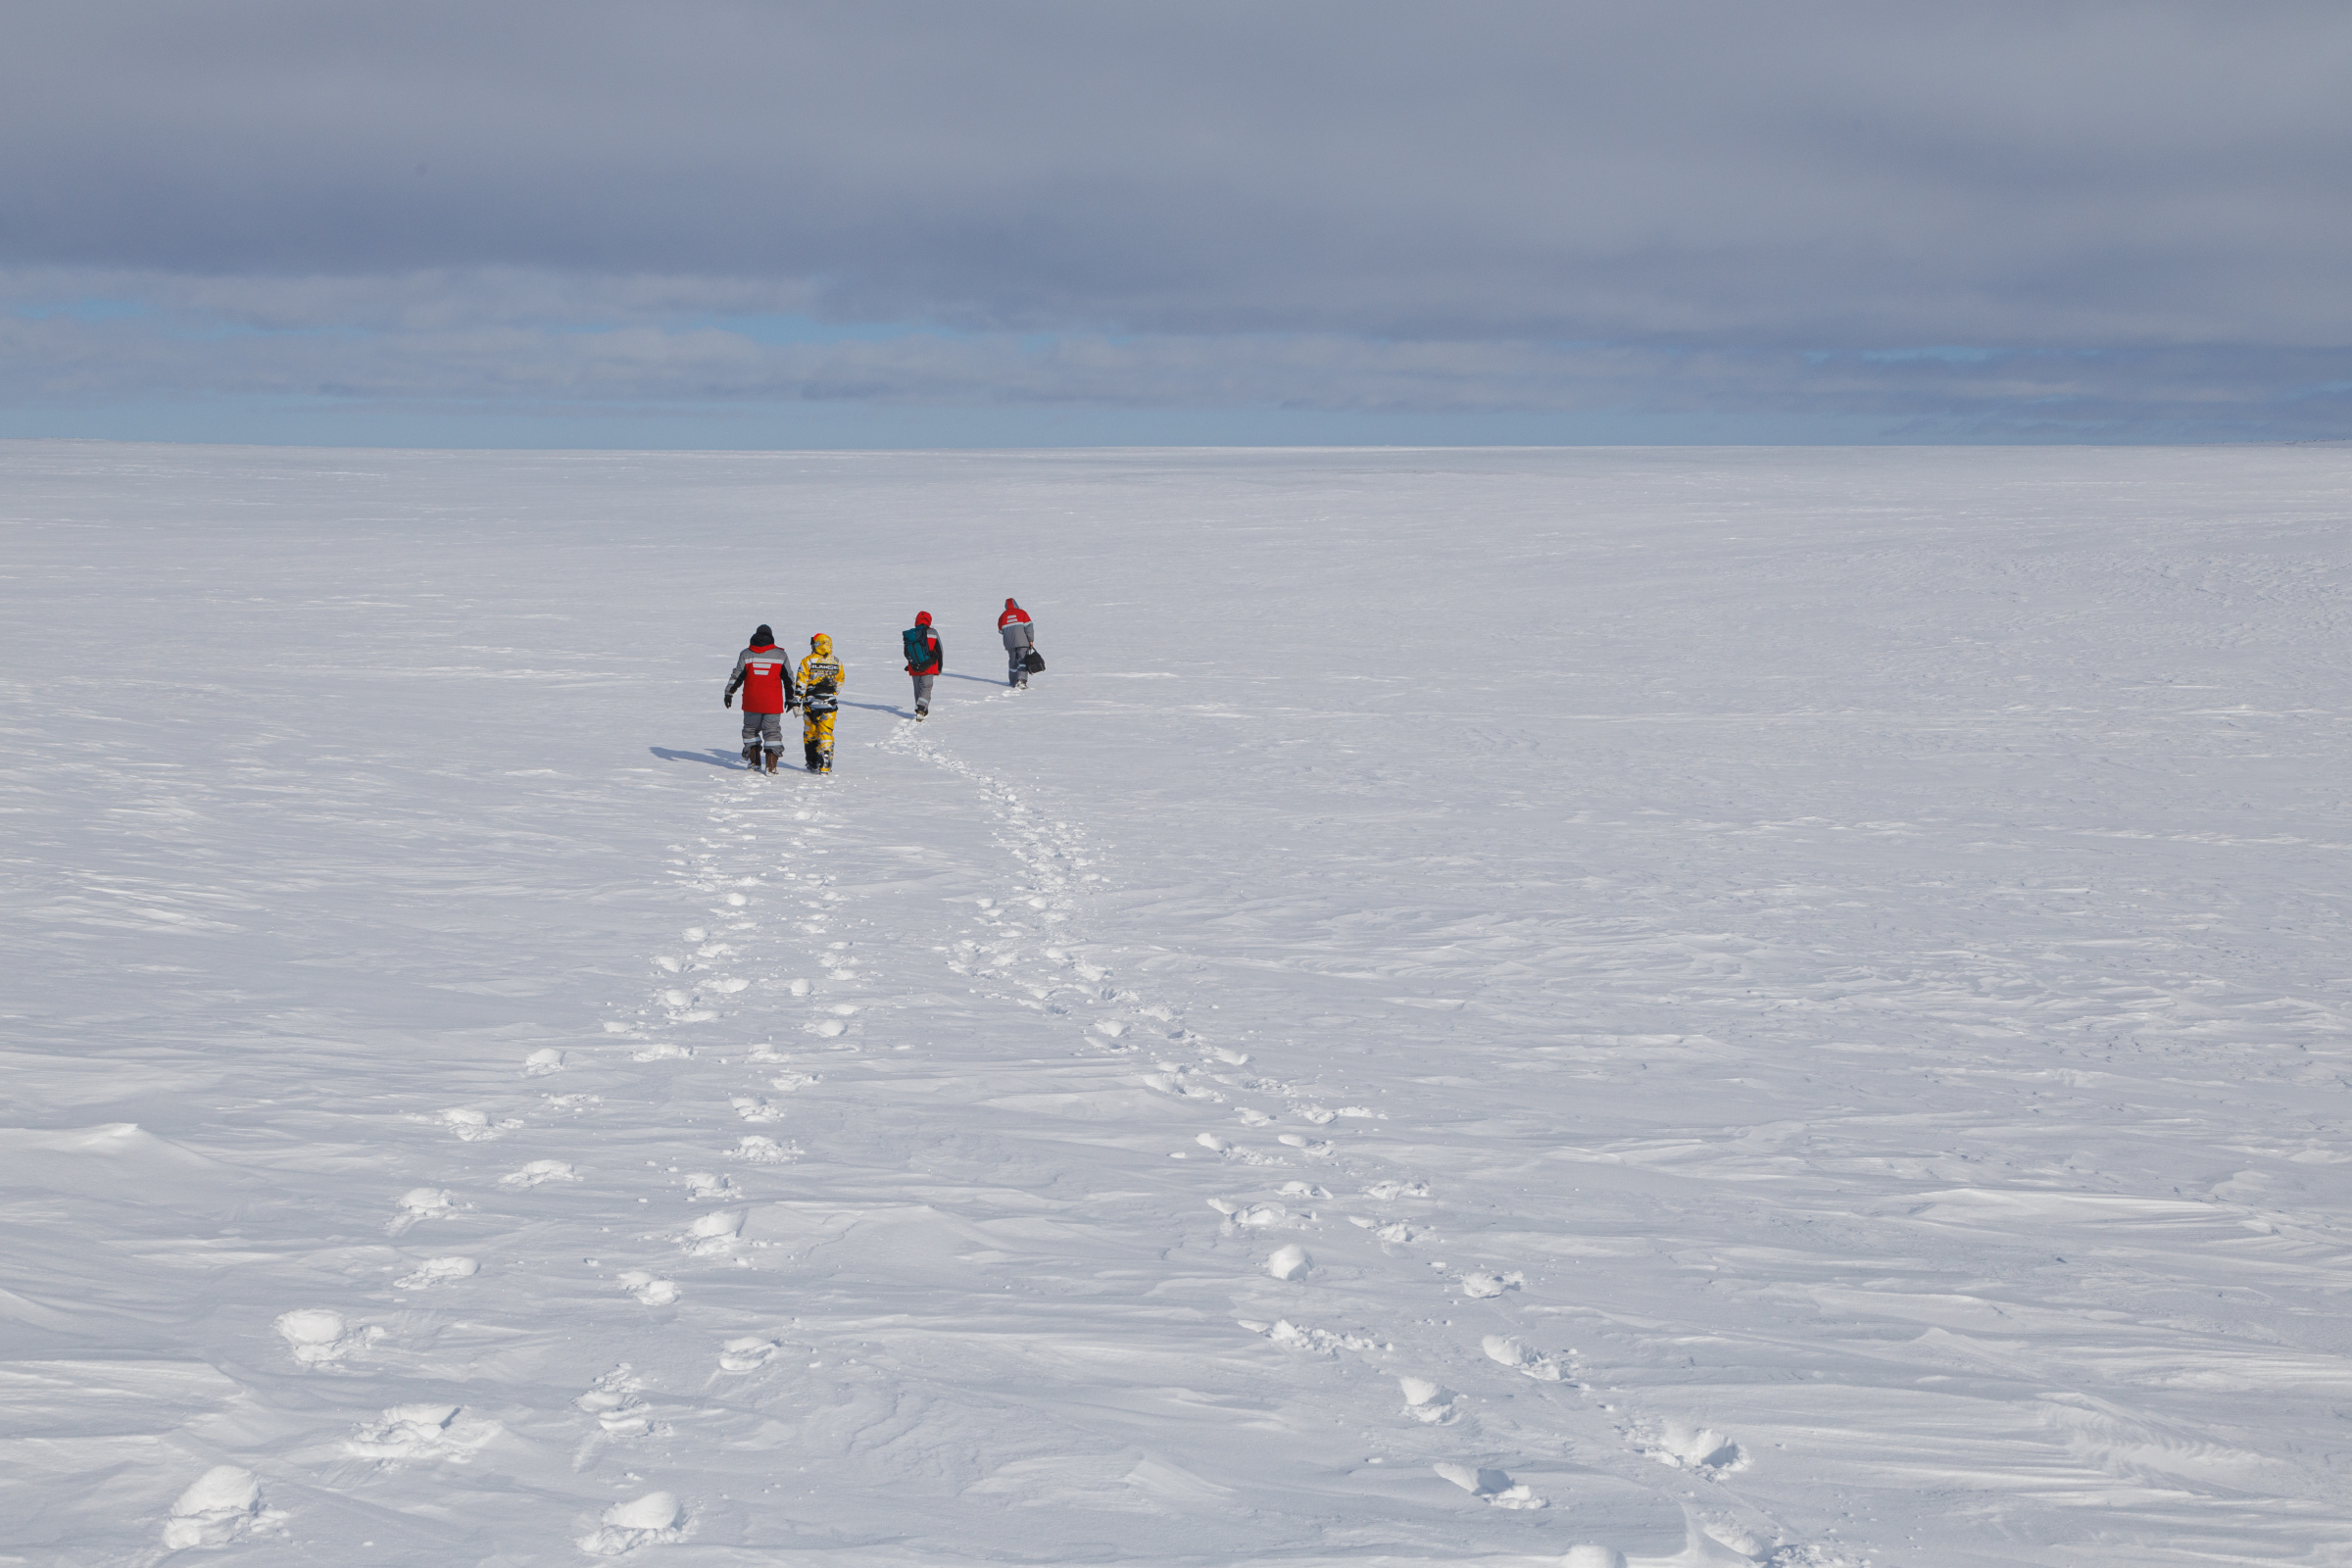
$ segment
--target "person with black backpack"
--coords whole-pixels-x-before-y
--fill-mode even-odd
[[[915,625],[902,633],[906,660],[906,671],[913,680],[914,717],[918,722],[927,716],[935,680],[944,669],[944,647],[932,625],[932,615],[927,612],[917,613]]]

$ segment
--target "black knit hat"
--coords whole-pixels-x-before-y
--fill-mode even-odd
[[[752,637],[751,645],[755,647],[773,646],[773,636],[771,628],[764,623],[757,628]]]

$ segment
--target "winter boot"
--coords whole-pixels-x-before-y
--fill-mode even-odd
[[[918,704],[915,709],[914,715],[918,722],[928,716],[928,706]]]
[[[807,743],[805,747],[805,757],[807,772],[815,773],[824,771],[820,761],[820,749],[813,743]]]
[[[821,749],[819,753],[820,765],[818,771],[828,774],[832,771],[833,755],[831,747]]]
[[[781,753],[780,749],[770,748],[764,750],[764,771],[772,775],[778,771]]]
[[[760,764],[760,747],[756,743],[745,745],[741,751],[747,769],[758,771]]]

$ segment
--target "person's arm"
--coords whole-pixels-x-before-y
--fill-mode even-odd
[[[746,655],[739,653],[732,675],[722,699],[722,706],[731,709],[735,695],[746,680]]]

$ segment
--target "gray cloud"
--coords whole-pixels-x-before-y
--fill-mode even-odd
[[[1244,5],[672,3],[318,5],[317,0],[24,0],[0,55],[0,260],[20,302],[136,297],[160,313],[150,322],[14,321],[15,396],[137,379],[200,390],[344,386],[354,396],[745,397],[1268,399],[1327,407],[1789,406],[1984,419],[2200,422],[2280,431],[2338,416],[2352,309],[2342,270],[2352,247],[2352,12],[2332,5],[1335,4]],[[773,314],[933,324],[949,333],[881,344],[763,345],[697,319]],[[1991,351],[1985,362],[1864,360],[1867,351],[1955,345]],[[269,333],[356,328],[353,339],[189,341],[223,325]],[[1067,336],[1051,354],[1013,334]]]

